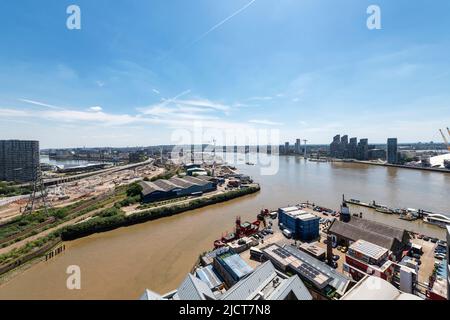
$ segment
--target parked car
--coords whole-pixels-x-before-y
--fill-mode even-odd
[[[273,234],[273,230],[271,229],[266,229],[266,232],[269,234]]]
[[[432,238],[429,240],[433,243],[437,243],[438,241],[438,239],[436,238]]]
[[[420,260],[421,259],[421,255],[417,253],[412,253],[412,255],[411,256],[417,260]]]
[[[445,247],[447,243],[447,242],[442,240],[438,240],[437,244],[440,246],[444,246]]]
[[[333,261],[337,261],[341,258],[340,257],[339,255],[333,255],[332,261],[333,259]]]
[[[440,260],[445,259],[446,255],[441,253],[436,253],[435,256],[435,258]]]
[[[340,246],[337,246],[337,250],[341,251],[342,247],[343,246],[338,245]]]
[[[431,239],[429,237],[425,236],[423,238],[424,241],[428,241]]]

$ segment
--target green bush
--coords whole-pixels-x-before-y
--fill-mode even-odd
[[[143,188],[140,184],[136,183],[132,183],[134,184],[129,185],[126,191],[126,194],[128,197],[132,197],[140,195],[143,189]]]

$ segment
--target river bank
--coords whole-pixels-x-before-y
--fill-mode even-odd
[[[450,176],[433,172],[349,163],[316,163],[293,157],[278,157],[279,167],[275,175],[262,175],[259,164],[252,166],[236,164],[238,171],[250,176],[261,184],[260,192],[225,202],[140,224],[103,233],[94,234],[66,243],[66,251],[51,261],[36,264],[10,281],[0,286],[0,299],[137,299],[147,287],[163,294],[178,286],[195,262],[199,253],[211,249],[215,240],[227,231],[233,231],[236,216],[240,215],[243,221],[252,221],[262,208],[275,208],[299,203],[307,200],[338,211],[343,194],[362,200],[374,199],[391,207],[405,207],[424,208],[434,212],[446,212],[448,208],[448,198],[445,189],[450,183]],[[397,217],[376,212],[372,209],[351,208],[353,213],[363,212],[364,218],[422,233],[426,230],[439,235],[443,229],[418,222],[412,224]],[[82,273],[82,290],[67,290],[66,285],[67,276],[66,270],[69,265],[78,265]]]

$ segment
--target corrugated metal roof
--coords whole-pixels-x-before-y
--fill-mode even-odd
[[[312,297],[309,291],[301,280],[297,275],[293,275],[295,276],[289,278],[282,282],[278,289],[277,287],[270,297],[270,300],[285,300],[291,291],[295,295],[298,300],[312,300]]]
[[[237,254],[230,254],[232,255],[224,256],[219,257],[230,267],[237,277],[241,278],[252,272],[253,272],[253,268],[252,268]]]
[[[252,300],[256,299],[273,300],[282,300],[291,292],[293,292],[299,300],[311,300],[312,298],[308,290],[297,276],[289,278],[280,278],[271,262],[267,261],[254,270],[254,272],[244,279],[240,281],[224,294],[221,298],[221,300]],[[273,283],[274,279],[278,280],[276,287]],[[261,297],[260,293],[267,294]]]
[[[206,283],[197,278],[189,273],[185,279],[177,290],[176,298],[180,300],[206,300],[206,297],[214,298],[214,295],[211,290]]]
[[[350,251],[350,249],[363,254],[369,257],[377,260],[381,257],[388,252],[388,249],[381,247],[377,245],[360,239],[352,244],[349,248]]]
[[[224,282],[218,278],[218,276],[213,270],[212,264],[208,266],[202,268],[198,268],[196,271],[196,275],[199,279],[208,284],[208,285],[211,289],[216,288],[221,285]]]
[[[396,244],[403,242],[403,237],[407,238],[406,231],[380,223],[373,221],[352,217],[350,221],[346,223],[335,219],[328,232],[343,236],[351,240],[356,241],[360,239],[376,244],[384,248],[396,251]]]
[[[139,299],[140,300],[165,300],[162,296],[148,289],[146,289],[144,293],[143,293]]]
[[[244,300],[251,299],[255,295],[275,276],[276,276],[275,270],[273,266],[270,262],[266,262],[258,267],[253,273],[246,278],[240,281],[236,284],[222,296],[221,300]]]

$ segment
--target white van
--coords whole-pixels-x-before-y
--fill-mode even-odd
[[[292,239],[292,232],[290,230],[286,229],[284,229],[283,232],[284,236],[290,239],[291,237]]]

